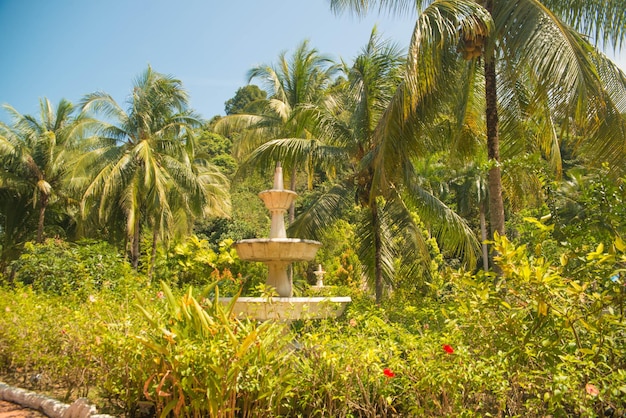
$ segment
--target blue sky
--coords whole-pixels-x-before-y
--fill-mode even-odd
[[[405,46],[409,43],[413,25],[410,19],[371,16],[365,19],[333,15],[327,0],[183,0],[175,2],[168,0],[0,0],[0,36],[2,63],[0,67],[0,103],[8,103],[22,113],[36,113],[39,97],[47,97],[55,103],[63,97],[76,103],[85,94],[96,91],[106,91],[122,104],[130,92],[134,79],[150,64],[155,71],[172,75],[181,80],[190,95],[192,107],[207,118],[224,113],[224,102],[234,96],[237,89],[247,83],[246,72],[256,65],[274,63],[281,51],[291,51],[306,38],[320,53],[351,60],[365,44],[374,25],[378,24],[379,32]],[[0,116],[5,122],[7,116],[2,110]]]
[[[281,51],[292,51],[305,38],[321,53],[350,61],[366,43],[375,23],[383,35],[404,47],[409,44],[414,20],[408,17],[401,18],[372,14],[360,20],[349,15],[336,16],[331,12],[328,0],[182,0],[177,1],[167,0],[0,0],[0,103],[8,103],[22,113],[37,113],[39,98],[46,97],[56,104],[62,97],[76,103],[85,94],[97,91],[109,92],[121,105],[125,102],[135,78],[150,64],[155,71],[172,75],[181,80],[190,95],[191,106],[205,118],[224,113],[224,102],[233,96],[238,88],[247,83],[246,72],[257,64],[273,64]],[[621,52],[615,60],[626,70],[626,54]],[[8,122],[8,115],[0,109],[0,120]]]

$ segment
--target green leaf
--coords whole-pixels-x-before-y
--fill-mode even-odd
[[[254,343],[257,337],[257,333],[256,331],[252,331],[251,333],[246,336],[246,337],[241,343],[236,355],[237,357],[242,358],[245,353],[250,346]]]
[[[160,415],[160,418],[166,418],[170,415],[168,414],[173,411],[179,401],[176,397],[166,404],[166,405]]]

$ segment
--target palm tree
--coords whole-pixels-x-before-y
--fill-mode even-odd
[[[62,99],[55,108],[48,99],[41,99],[38,117],[21,114],[11,106],[4,106],[12,115],[14,122],[10,125],[0,124],[0,160],[2,164],[0,171],[0,186],[4,191],[6,199],[11,199],[12,204],[27,203],[37,210],[37,227],[36,242],[43,243],[46,215],[46,211],[52,203],[61,199],[68,201],[69,197],[65,188],[72,154],[75,149],[82,134],[84,117],[73,117],[74,107],[69,101]],[[14,207],[18,211],[12,213],[19,217],[28,214],[28,208]]]
[[[439,201],[414,182],[407,182],[400,188],[392,187],[383,192],[375,186],[373,165],[378,151],[376,127],[402,78],[404,58],[397,47],[382,40],[374,28],[369,42],[350,68],[346,68],[347,80],[321,107],[308,106],[308,110],[317,114],[317,140],[294,138],[272,140],[255,150],[251,158],[255,161],[287,161],[292,164],[309,164],[327,171],[329,178],[334,178],[333,185],[299,216],[290,229],[297,235],[317,237],[323,229],[330,226],[350,208],[357,204],[361,215],[357,229],[358,255],[369,284],[374,290],[378,303],[382,299],[385,288],[393,285],[394,262],[401,258],[407,267],[417,268],[429,259],[427,247],[422,233],[408,204],[406,190],[421,197],[417,206],[411,205],[433,229],[437,220],[448,219],[447,229],[437,229],[448,238],[453,250],[463,254],[470,263],[474,263],[476,243],[471,232],[460,218]],[[414,166],[406,165],[407,178],[415,179]]]
[[[309,47],[308,41],[302,41],[288,60],[285,52],[280,53],[277,66],[263,65],[251,69],[248,74],[249,81],[257,80],[263,89],[268,92],[269,98],[249,106],[255,113],[230,115],[223,118],[216,124],[215,130],[220,133],[238,132],[234,145],[234,152],[237,157],[246,160],[240,168],[243,172],[251,167],[258,167],[258,161],[246,159],[253,150],[268,140],[294,138],[312,138],[311,125],[311,113],[307,111],[309,105],[322,101],[326,90],[334,81],[339,67],[328,57]],[[295,177],[297,166],[285,162],[284,166],[286,170],[291,172],[290,181],[290,189],[295,190]],[[290,211],[290,219],[293,220],[293,205]]]
[[[149,67],[136,79],[126,112],[117,104],[112,97],[104,93],[93,93],[83,98],[82,107],[84,112],[95,112],[105,117],[98,125],[98,144],[83,155],[76,167],[75,178],[82,179],[83,193],[82,206],[85,216],[93,204],[99,219],[105,222],[109,220],[111,215],[121,213],[125,222],[126,240],[129,245],[129,254],[132,265],[137,268],[139,260],[142,225],[148,227],[152,232],[154,254],[156,242],[180,230],[189,231],[194,217],[211,214],[220,215],[228,211],[227,181],[218,169],[197,158],[194,145],[193,128],[200,126],[200,121],[188,108],[188,96],[178,79],[155,72]]]
[[[492,233],[504,233],[504,207],[502,189],[500,143],[501,133],[509,140],[514,135],[500,131],[515,125],[512,119],[500,120],[500,109],[520,99],[515,94],[517,83],[530,83],[533,91],[531,102],[545,111],[544,122],[553,126],[560,124],[565,132],[583,134],[573,145],[597,161],[610,161],[617,171],[623,166],[624,154],[622,145],[626,132],[626,125],[618,113],[624,110],[623,98],[626,91],[626,76],[592,46],[575,29],[594,36],[598,42],[620,43],[626,29],[621,19],[626,8],[626,1],[591,2],[552,0],[524,0],[513,2],[501,0],[469,1],[370,0],[331,0],[331,7],[336,11],[351,10],[363,14],[376,4],[379,9],[397,13],[413,13],[427,6],[418,16],[410,47],[407,82],[399,90],[379,131],[382,137],[391,129],[403,131],[401,145],[397,136],[386,148],[390,153],[381,161],[379,177],[382,181],[393,168],[390,163],[394,157],[415,155],[413,133],[423,113],[423,105],[452,81],[448,69],[462,58],[466,61],[467,77],[475,77],[477,64],[482,63],[485,97],[487,152],[491,165],[488,176],[490,221]],[[544,138],[552,141],[544,147],[549,157],[557,157],[559,137],[555,129]],[[504,115],[513,117],[515,111]]]

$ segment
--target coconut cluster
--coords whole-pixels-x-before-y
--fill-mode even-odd
[[[487,32],[486,28],[482,25],[478,25],[480,26],[471,32],[463,30],[461,36],[458,48],[458,52],[461,53],[465,60],[471,60],[480,57],[482,54]]]

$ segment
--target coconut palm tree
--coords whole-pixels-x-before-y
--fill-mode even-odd
[[[349,10],[362,14],[374,7],[394,13],[418,13],[407,66],[407,82],[399,90],[380,128],[381,138],[391,129],[402,131],[403,141],[389,136],[388,155],[380,160],[378,177],[381,181],[394,169],[391,162],[401,157],[415,155],[414,127],[420,120],[422,106],[448,84],[456,84],[448,70],[454,61],[466,61],[467,77],[475,77],[477,65],[482,65],[482,77],[484,81],[487,151],[491,166],[488,175],[490,224],[492,232],[504,233],[504,211],[501,170],[500,138],[512,139],[516,136],[503,130],[514,126],[515,112],[505,113],[502,121],[500,109],[519,101],[515,88],[519,82],[530,83],[532,89],[531,104],[544,111],[544,126],[561,126],[566,134],[558,135],[556,129],[546,129],[544,148],[550,158],[557,157],[559,140],[571,137],[572,147],[596,161],[610,161],[616,170],[624,166],[623,142],[626,135],[626,126],[619,114],[625,110],[626,78],[620,70],[589,44],[577,30],[594,37],[599,42],[621,43],[626,28],[623,23],[626,1],[594,2],[551,0],[523,0],[514,2],[497,0],[472,1],[466,0],[451,1],[447,0],[424,1],[414,0],[331,0],[331,8],[338,12]]]
[[[321,107],[309,106],[307,110],[317,115],[316,135],[318,139],[287,138],[269,141],[255,150],[251,157],[255,161],[286,161],[297,165],[309,164],[326,171],[334,184],[297,218],[291,229],[296,235],[317,237],[323,229],[330,226],[356,204],[360,215],[356,234],[358,241],[357,252],[370,287],[374,289],[377,302],[381,301],[385,289],[393,285],[395,260],[402,259],[406,267],[419,268],[429,258],[424,236],[411,209],[416,209],[422,220],[435,230],[443,234],[452,250],[464,255],[471,265],[475,260],[476,241],[464,222],[441,202],[413,181],[404,183],[399,189],[393,186],[384,191],[377,188],[374,182],[373,162],[378,151],[376,128],[403,76],[404,57],[398,47],[382,40],[374,28],[369,42],[350,68],[344,68],[348,78]],[[406,178],[416,179],[414,167],[406,164]],[[414,199],[406,200],[408,195],[419,196],[417,205]],[[439,224],[442,228],[435,227],[443,218],[448,222]]]
[[[193,129],[200,126],[200,121],[188,107],[188,96],[178,79],[155,72],[149,67],[136,79],[126,110],[119,106],[112,97],[102,92],[86,95],[81,104],[83,112],[92,112],[104,118],[99,122],[97,138],[98,143],[82,156],[76,167],[74,178],[81,180],[83,189],[82,208],[85,215],[93,209],[100,221],[107,222],[111,215],[122,213],[125,223],[125,229],[131,263],[136,269],[139,261],[142,228],[146,227],[151,231],[153,239],[153,254],[157,240],[182,231],[190,231],[193,218],[210,214],[221,215],[228,211],[227,181],[218,169],[197,158],[194,145]]]
[[[24,115],[8,105],[4,107],[13,117],[12,125],[0,124],[0,187],[5,193],[6,202],[11,201],[13,215],[25,218],[31,210],[20,205],[25,203],[37,209],[36,241],[40,243],[44,241],[45,232],[46,212],[50,205],[60,200],[68,201],[69,197],[65,185],[69,171],[69,165],[74,151],[82,135],[84,118],[80,117],[73,117],[74,107],[69,101],[62,99],[55,108],[48,99],[41,99],[38,116]],[[5,220],[14,226],[16,221],[7,211]],[[6,239],[11,235],[9,229],[17,232],[13,227],[4,230]]]
[[[234,156],[246,161],[240,166],[240,174],[253,167],[258,168],[258,162],[247,158],[253,150],[268,140],[294,138],[312,138],[311,125],[312,121],[308,106],[320,102],[324,97],[324,93],[331,84],[335,82],[335,77],[339,68],[329,57],[310,47],[306,40],[299,44],[291,57],[287,58],[285,51],[279,55],[277,66],[261,65],[250,70],[248,74],[250,83],[255,79],[269,95],[269,99],[248,106],[254,113],[231,115],[222,118],[215,126],[216,131],[223,134],[237,132],[234,142]],[[295,190],[296,166],[284,161],[284,169],[290,173],[290,189]],[[293,220],[293,205],[290,209],[290,219]]]

